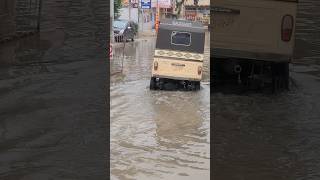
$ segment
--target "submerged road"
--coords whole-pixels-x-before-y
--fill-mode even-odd
[[[290,91],[272,95],[261,93],[254,93],[230,94],[222,91],[211,95],[211,106],[212,110],[211,121],[214,125],[213,131],[214,143],[213,165],[214,171],[212,172],[215,179],[242,180],[294,180],[301,179],[316,180],[320,178],[320,111],[320,62],[320,38],[319,34],[320,26],[319,12],[320,2],[316,0],[301,0],[299,3],[296,38],[295,60],[290,68],[291,78],[291,84]]]
[[[115,50],[115,57],[111,62],[111,83],[110,87],[111,107],[111,156],[111,180],[118,180],[134,179],[145,180],[156,180],[160,179],[173,180],[192,180],[197,179],[206,180],[210,180],[210,88],[208,83],[210,80],[209,67],[209,34],[207,34],[205,57],[204,80],[201,86],[201,90],[196,92],[168,91],[150,91],[149,88],[155,43],[155,38],[153,37],[138,39],[127,44],[124,50],[121,46]],[[122,57],[123,59],[123,69],[121,73]]]
[[[105,49],[107,9],[109,2],[100,0],[95,1],[89,0],[71,0],[61,1],[49,0],[43,2],[43,15],[41,24],[42,32],[39,36],[34,36],[1,45],[0,49],[7,53],[5,59],[0,59],[0,180],[36,180],[95,179],[93,180],[104,179],[108,176],[106,169],[107,143],[106,131],[107,127],[106,90],[106,53]]]

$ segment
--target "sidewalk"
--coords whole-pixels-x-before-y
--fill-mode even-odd
[[[156,31],[154,29],[150,30],[141,32],[138,32],[137,38],[140,38],[138,39],[145,37],[155,37],[156,35]]]
[[[146,22],[141,22],[143,21],[139,22],[139,30],[138,35],[137,37],[139,38],[149,36],[147,37],[151,36],[155,36],[156,34],[154,29],[152,29],[153,23],[152,21]]]

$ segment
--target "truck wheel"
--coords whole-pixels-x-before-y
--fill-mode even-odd
[[[289,63],[284,63],[284,75],[285,87],[288,91],[289,89]]]
[[[195,90],[200,90],[200,82],[195,82]]]
[[[155,90],[156,89],[156,85],[155,78],[153,77],[151,77],[150,82],[150,90]]]
[[[272,83],[273,91],[274,93],[281,89],[282,90],[284,89],[289,90],[289,63],[287,62],[283,62],[285,63],[273,63],[272,66]]]
[[[274,61],[271,66],[272,74],[272,93],[276,93],[278,91],[278,87],[279,67],[278,63],[274,63]]]
[[[163,90],[164,90],[164,86],[165,82],[161,82],[161,80],[158,84],[158,89]]]

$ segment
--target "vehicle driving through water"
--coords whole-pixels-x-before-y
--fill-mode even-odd
[[[152,76],[150,82],[150,90],[161,89],[169,89],[166,87],[180,88],[187,90],[200,90],[200,82],[202,78],[203,72],[204,49],[205,41],[205,29],[201,23],[182,20],[172,20],[166,19],[161,21],[158,32],[157,37],[152,70]]]
[[[232,80],[236,80],[240,84],[254,84],[266,82],[271,83],[275,90],[277,86],[288,87],[289,81],[289,64],[293,58],[294,47],[295,43],[295,25],[298,0],[215,0],[212,5],[213,19],[213,23],[212,31],[214,35],[212,39],[213,71],[214,76],[213,80],[215,84],[225,77],[230,75]]]

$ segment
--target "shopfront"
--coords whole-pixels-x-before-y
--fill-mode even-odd
[[[195,21],[201,21],[204,25],[208,25],[210,21],[210,7],[208,6],[185,6],[184,14],[185,18],[185,19]]]

